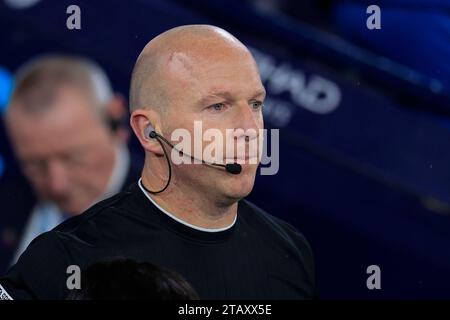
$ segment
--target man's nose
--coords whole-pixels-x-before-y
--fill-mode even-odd
[[[58,196],[62,195],[67,192],[68,188],[69,188],[68,173],[62,161],[55,159],[49,161],[47,165],[47,185],[50,192],[52,196]]]
[[[255,112],[247,103],[241,103],[239,106],[239,111],[237,115],[236,114],[237,119],[235,123],[235,129],[243,129],[245,132],[246,140],[256,139],[258,135],[258,130],[261,129],[262,122],[261,116],[259,112]],[[236,139],[240,137],[235,136]]]

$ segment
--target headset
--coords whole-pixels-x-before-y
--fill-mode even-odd
[[[225,169],[228,173],[236,175],[241,173],[242,167],[239,163],[220,164],[212,162],[207,162],[203,160],[198,159],[182,151],[177,149],[173,144],[164,137],[156,132],[150,123],[146,128],[144,133],[146,137],[152,139],[156,139],[162,148],[167,162],[169,174],[168,180],[165,186],[161,190],[157,191],[153,191],[149,190],[142,184],[143,187],[147,192],[155,194],[160,193],[166,190],[170,183],[172,174],[172,170],[169,156],[165,147],[164,146],[163,142],[165,143],[173,149],[177,150],[180,154],[185,155],[189,157],[193,160],[201,161],[203,164],[217,167],[221,167]]]

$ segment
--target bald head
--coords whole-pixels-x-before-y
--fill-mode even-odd
[[[137,109],[150,108],[160,111],[165,109],[170,103],[172,97],[171,90],[175,84],[179,86],[186,85],[201,76],[202,66],[218,59],[228,59],[232,56],[236,58],[244,57],[253,59],[249,51],[239,40],[223,29],[208,25],[187,25],[171,29],[157,36],[146,45],[139,56],[133,70],[130,91],[130,106],[131,112]]]
[[[190,25],[175,28],[161,34],[149,42],[138,57],[132,76],[130,92],[131,118],[130,124],[146,153],[146,158],[142,181],[155,189],[167,180],[166,176],[167,168],[164,145],[160,145],[160,139],[152,139],[148,131],[151,125],[159,136],[172,141],[177,148],[172,149],[171,155],[178,154],[178,143],[183,144],[182,150],[202,160],[202,155],[194,154],[199,150],[198,145],[206,146],[206,150],[211,151],[211,146],[206,140],[210,139],[219,144],[212,152],[218,159],[213,161],[222,163],[233,159],[224,159],[223,155],[237,144],[247,144],[256,139],[256,133],[264,127],[262,108],[265,97],[265,92],[255,60],[248,49],[236,38],[224,30],[213,26],[203,25]],[[250,192],[254,182],[257,165],[246,165],[239,176],[229,174],[224,170],[181,164],[172,167],[173,181],[167,192],[173,192],[173,199],[185,199],[190,192],[201,194],[202,201],[211,201],[223,204],[241,198]],[[201,140],[204,135],[206,141],[198,141],[198,136]],[[176,196],[178,191],[182,191],[180,197]],[[198,150],[193,152],[192,147]]]

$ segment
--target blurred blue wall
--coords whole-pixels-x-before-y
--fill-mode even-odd
[[[262,14],[243,2],[220,1],[78,1],[82,17],[82,30],[66,29],[66,9],[71,1],[41,1],[27,9],[13,9],[0,0],[0,65],[13,72],[22,63],[39,53],[60,52],[83,54],[95,59],[106,69],[116,90],[127,96],[132,67],[139,52],[150,39],[169,28],[183,24],[202,23],[214,24],[229,30],[251,48],[261,68],[261,75],[269,95],[264,113],[267,128],[280,128],[280,172],[274,176],[259,176],[250,199],[269,212],[290,222],[306,235],[314,250],[319,294],[323,298],[413,298],[450,297],[450,171],[447,166],[450,161],[448,114],[449,91],[444,84],[438,92],[430,90],[433,77],[413,68],[408,68],[368,50],[357,47],[341,38],[322,33],[317,29],[281,16],[275,17]],[[6,169],[2,177],[0,167],[0,184],[23,183],[2,127],[0,127],[0,153]],[[380,265],[382,273],[382,290],[371,291],[366,288],[366,268],[372,264]],[[8,203],[0,203],[0,231],[19,225],[23,218],[8,212]],[[132,140],[131,149],[141,152],[137,141]]]

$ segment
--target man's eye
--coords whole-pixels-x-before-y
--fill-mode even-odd
[[[83,160],[82,154],[78,153],[70,153],[72,154],[68,154],[63,157],[64,163],[69,164],[77,164],[82,163],[84,159]]]
[[[263,103],[259,101],[253,101],[252,103],[251,101],[251,106],[254,111],[258,111],[263,107]]]
[[[214,112],[218,112],[222,111],[225,107],[225,104],[223,103],[218,103],[213,105],[212,105],[207,108],[209,110],[210,110]]]
[[[23,165],[24,171],[28,171],[27,172],[32,174],[36,174],[40,173],[44,171],[46,167],[45,163],[42,161],[27,161],[23,163]]]

